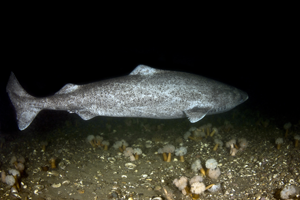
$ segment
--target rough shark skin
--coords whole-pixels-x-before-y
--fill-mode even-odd
[[[15,108],[19,129],[22,130],[26,129],[42,109],[61,110],[65,110],[71,113],[77,113],[82,119],[87,120],[97,116],[128,117],[139,117],[148,118],[167,119],[188,117],[192,124],[200,120],[206,115],[219,113],[227,111],[242,103],[248,99],[248,95],[244,92],[231,86],[197,75],[181,72],[155,69],[144,65],[139,65],[127,76],[119,77],[83,85],[67,84],[59,91],[52,96],[40,98],[33,97],[26,92],[19,83],[13,73],[11,73],[6,90]]]

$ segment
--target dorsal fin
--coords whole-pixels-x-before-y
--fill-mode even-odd
[[[144,65],[140,64],[142,65],[138,65],[129,75],[153,75],[153,74],[166,72],[166,70],[161,70],[157,69]]]
[[[78,89],[79,87],[79,85],[77,85],[69,83],[70,84],[67,84],[56,93],[54,94],[65,94],[70,93]]]

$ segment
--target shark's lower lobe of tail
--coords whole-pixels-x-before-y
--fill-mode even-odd
[[[22,87],[18,81],[13,73],[11,73],[6,89],[6,90],[13,105],[15,109],[19,129],[22,130],[26,129],[29,126],[36,116],[41,110],[41,108],[34,107],[32,103],[36,98],[28,94]]]

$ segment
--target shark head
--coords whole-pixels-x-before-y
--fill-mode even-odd
[[[227,89],[224,88],[216,94],[213,100],[213,106],[211,110],[210,110],[208,114],[213,114],[222,113],[230,110],[242,103],[246,101],[248,98],[248,94],[245,92],[236,88],[233,88],[231,87]]]

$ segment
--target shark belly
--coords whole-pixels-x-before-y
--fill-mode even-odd
[[[87,99],[83,101],[78,102],[76,108],[69,108],[70,112],[74,112],[80,115],[83,119],[87,120],[97,116],[126,117],[136,117],[151,118],[164,119],[181,118],[185,117],[184,111],[195,104],[196,100],[194,100],[188,95],[187,91],[183,92],[186,88],[175,86],[172,83],[158,84],[166,79],[162,77],[154,77],[150,78],[146,81],[139,81],[140,77],[131,77],[131,79],[124,78],[120,78],[116,80],[111,80],[98,83],[97,90],[93,89],[93,90],[84,89],[85,95],[80,94],[79,96],[93,96],[94,100]],[[154,82],[157,84],[148,84]],[[77,108],[80,103],[80,109]],[[193,98],[198,98],[194,96]]]

